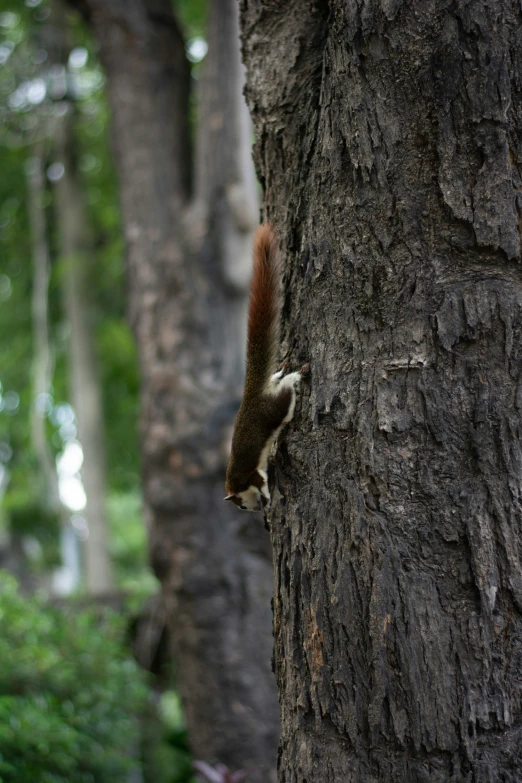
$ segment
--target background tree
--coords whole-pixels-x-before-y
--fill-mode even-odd
[[[54,161],[51,176],[55,184],[54,202],[55,206],[64,311],[70,327],[68,346],[69,381],[72,401],[76,414],[79,439],[83,453],[82,476],[86,499],[87,534],[84,542],[85,560],[85,582],[89,592],[101,594],[109,592],[113,585],[112,565],[109,553],[109,538],[106,509],[106,453],[101,380],[96,346],[91,277],[95,268],[94,238],[79,163],[81,155],[75,132],[75,85],[66,67],[72,47],[66,16],[66,7],[58,0],[49,5],[52,12],[48,28],[51,33],[48,49],[63,82],[63,93],[53,130]]]
[[[63,43],[63,24],[44,1],[1,0],[0,5],[0,164],[4,175],[0,184],[0,244],[2,248],[0,328],[4,336],[0,346],[0,466],[2,501],[0,512],[0,533],[3,562],[12,563],[13,542],[18,542],[21,555],[41,584],[44,572],[59,562],[57,513],[50,514],[47,501],[53,494],[44,488],[34,433],[48,447],[51,463],[58,457],[60,494],[68,501],[79,499],[81,477],[87,484],[85,454],[82,476],[65,468],[69,449],[76,446],[78,423],[70,389],[70,325],[63,304],[62,292],[67,270],[60,257],[56,194],[49,180],[59,183],[64,168],[53,146],[58,137],[56,132],[64,120],[64,98],[74,95],[76,112],[71,143],[75,150],[75,176],[80,180],[85,223],[90,227],[89,273],[84,292],[89,300],[89,322],[93,353],[97,355],[107,436],[104,445],[106,476],[109,541],[117,586],[135,591],[155,589],[156,581],[146,570],[145,537],[140,511],[136,421],[138,380],[134,344],[124,317],[123,251],[116,194],[116,181],[107,142],[108,111],[103,88],[103,78],[90,37],[77,20],[71,32],[71,45]],[[36,201],[46,226],[45,238],[51,260],[47,292],[34,283],[31,241],[35,234],[29,206]],[[31,299],[38,289],[38,310],[47,305],[49,361],[41,362],[44,329],[32,312]],[[40,156],[43,176],[40,196],[31,200],[25,171],[33,176],[35,152]],[[34,406],[33,367],[39,363],[39,384],[51,384]],[[72,520],[78,535],[84,539],[86,528],[82,510],[74,503]],[[62,588],[71,582],[60,573]]]
[[[46,524],[59,523],[62,548],[66,553],[68,541],[72,541],[76,555],[76,537],[70,523],[70,514],[60,498],[59,482],[55,458],[49,442],[46,418],[51,398],[54,357],[50,335],[49,302],[50,260],[49,237],[46,216],[46,186],[44,160],[46,143],[42,141],[34,146],[32,157],[27,161],[26,167],[28,192],[27,196],[33,263],[31,302],[31,311],[33,350],[33,387],[31,411],[31,440],[38,463],[40,481],[36,497]],[[72,586],[76,586],[79,577],[78,568],[71,570]],[[14,524],[10,537],[15,540],[20,532]]]
[[[519,6],[507,0],[484,3],[381,3],[241,1],[249,103],[255,126],[257,171],[263,183],[268,214],[277,225],[285,258],[286,306],[285,351],[296,366],[310,360],[311,378],[285,440],[289,458],[278,457],[271,527],[275,567],[275,659],[282,711],[279,781],[378,782],[516,781],[522,777],[522,542],[520,404],[522,345],[522,285],[520,276],[521,26]]]
[[[257,219],[254,178],[249,155],[250,131],[238,88],[241,80],[235,0],[216,0],[210,5],[208,35],[209,53],[198,106],[195,162],[192,166],[190,115],[191,76],[183,35],[168,0],[138,0],[134,3],[78,0],[74,3],[92,24],[107,77],[127,253],[129,312],[138,348],[141,376],[141,448],[145,499],[152,564],[163,585],[179,683],[195,756],[208,761],[220,760],[231,768],[249,767],[251,781],[273,781],[278,728],[276,696],[270,665],[270,608],[271,568],[268,538],[260,523],[239,515],[223,503],[223,479],[231,429],[241,390],[245,316],[250,260],[250,236]]]
[[[70,324],[61,294],[68,269],[60,256],[60,224],[56,190],[68,172],[81,182],[81,200],[73,196],[67,206],[82,212],[81,222],[89,223],[88,275],[83,276],[83,294],[89,304],[90,337],[98,357],[107,433],[104,473],[108,494],[109,541],[114,567],[115,591],[98,602],[118,608],[122,628],[139,613],[139,629],[132,623],[132,643],[138,659],[156,672],[163,654],[166,636],[162,631],[162,611],[150,611],[157,598],[152,595],[143,606],[143,594],[157,590],[157,582],[147,570],[144,527],[140,510],[136,428],[137,372],[133,342],[123,316],[122,254],[115,174],[107,144],[107,112],[103,79],[91,37],[76,18],[68,45],[61,43],[56,16],[44,0],[0,0],[0,167],[3,173],[0,182],[0,304],[0,564],[24,578],[24,587],[44,586],[53,593],[59,581],[49,581],[50,570],[60,563],[60,550],[70,549],[71,535],[59,549],[59,524],[49,502],[58,496],[49,489],[37,447],[45,446],[50,470],[58,471],[59,493],[70,503],[69,483],[79,487],[79,476],[70,476],[69,451],[78,453],[77,425],[81,427],[78,405],[73,403],[70,385]],[[92,598],[80,595],[84,585],[79,583],[76,595],[49,610],[39,601],[40,625],[52,633],[57,645],[52,651],[39,633],[28,633],[15,640],[16,630],[35,629],[33,611],[30,616],[19,601],[14,602],[0,655],[1,668],[9,673],[13,648],[19,652],[15,706],[9,689],[0,694],[0,709],[20,717],[3,735],[3,772],[16,776],[25,762],[53,777],[65,764],[71,776],[86,774],[80,746],[96,735],[101,748],[93,764],[107,758],[107,775],[128,767],[129,750],[146,783],[186,783],[193,778],[179,698],[174,691],[164,691],[167,678],[148,677],[149,691],[146,710],[132,698],[119,700],[121,721],[134,725],[132,749],[121,724],[115,742],[98,721],[120,685],[97,682],[89,695],[94,709],[85,711],[85,690],[73,669],[76,665],[68,636],[77,635],[78,665],[88,666],[86,651],[100,649],[100,659],[92,664],[114,672],[119,666],[98,606],[91,622],[85,623],[81,607],[97,605]],[[56,148],[65,117],[63,99],[75,97],[75,118],[67,127],[75,168],[64,166],[64,156]],[[50,665],[71,683],[63,714],[46,685]],[[32,742],[41,742],[40,731],[28,741],[27,720],[33,727],[39,722],[52,727],[45,757],[35,757]],[[86,531],[82,510],[66,510],[67,531],[80,536]],[[68,605],[82,626],[55,619]],[[71,590],[70,569],[59,568],[60,588]],[[123,664],[127,678],[139,680],[129,664],[129,649]],[[43,663],[42,676],[34,676],[33,658]],[[74,742],[64,746],[74,724],[78,729]],[[33,253],[33,240],[38,237],[38,251]],[[70,649],[66,662],[61,651]],[[85,450],[82,477],[85,485]]]
[[[56,157],[64,169],[55,185],[58,231],[60,238],[64,308],[70,324],[69,363],[73,404],[77,413],[78,433],[83,453],[82,476],[85,489],[88,536],[85,542],[85,573],[87,589],[94,593],[109,592],[113,584],[112,569],[108,548],[108,534],[105,508],[106,498],[106,468],[104,426],[102,406],[102,393],[95,346],[89,278],[92,273],[92,231],[89,225],[87,206],[78,167],[78,154],[75,141],[73,107],[66,104],[64,113],[56,127]]]

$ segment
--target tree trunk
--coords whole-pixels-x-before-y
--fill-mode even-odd
[[[138,346],[142,383],[141,437],[144,490],[153,568],[163,584],[178,680],[195,758],[251,769],[251,783],[274,781],[278,728],[276,691],[270,667],[270,614],[271,570],[269,541],[261,521],[240,515],[223,502],[223,482],[230,437],[241,386],[247,282],[245,254],[253,224],[255,186],[244,151],[248,142],[248,126],[232,93],[240,83],[235,0],[217,0],[210,12],[209,71],[203,82],[200,116],[208,119],[207,131],[198,133],[194,184],[192,172],[188,120],[190,74],[183,41],[168,0],[76,0],[94,28],[107,76],[126,241],[130,316]]]
[[[93,327],[89,297],[89,265],[93,250],[91,233],[88,223],[87,205],[79,174],[75,151],[73,106],[66,104],[66,111],[58,122],[55,134],[57,158],[65,167],[55,186],[57,224],[60,243],[64,308],[70,327],[69,350],[69,369],[72,401],[78,423],[78,436],[83,452],[82,476],[87,502],[85,511],[88,525],[88,536],[84,544],[86,585],[89,592],[96,594],[108,593],[113,587],[112,567],[108,547],[108,530],[105,504],[106,500],[106,474],[104,425],[100,382],[95,351]]]
[[[62,508],[59,493],[58,479],[55,462],[47,439],[45,414],[51,389],[53,370],[53,356],[50,343],[49,330],[48,300],[50,269],[50,260],[44,208],[45,182],[43,151],[38,147],[27,166],[28,200],[28,210],[30,222],[33,269],[32,301],[33,365],[33,402],[31,412],[31,437],[43,479],[42,494],[52,511],[59,515]]]
[[[276,223],[285,258],[286,316],[284,347],[295,367],[309,360],[312,371],[276,462],[271,524],[275,569],[275,658],[282,713],[279,780],[285,783],[382,783],[522,781],[522,539],[520,414],[522,405],[522,290],[520,242],[522,25],[519,6],[508,0],[444,3],[354,2],[299,0],[241,0],[249,104],[257,137],[256,160],[270,216]]]
[[[28,210],[30,221],[33,268],[32,302],[33,362],[33,403],[31,411],[31,437],[43,479],[42,496],[46,498],[50,509],[58,515],[61,507],[56,467],[52,453],[47,440],[45,419],[47,399],[50,394],[53,371],[53,359],[49,335],[48,297],[49,290],[50,262],[44,207],[45,183],[44,166],[41,149],[36,147],[34,156],[28,161],[27,168],[28,198]]]
[[[60,499],[58,476],[55,461],[47,439],[46,416],[51,399],[53,368],[53,353],[50,342],[48,303],[50,268],[50,258],[44,201],[45,191],[44,144],[37,144],[27,166],[28,202],[33,266],[32,309],[33,357],[33,398],[31,410],[31,438],[40,469],[42,480],[40,490],[42,505],[58,518],[61,524],[60,533],[61,567],[54,572],[52,583],[54,592],[67,595],[78,586],[79,577],[77,552],[78,541],[70,520],[70,515]]]

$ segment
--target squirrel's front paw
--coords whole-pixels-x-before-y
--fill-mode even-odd
[[[285,376],[281,381],[281,383],[288,387],[295,387],[299,385],[301,381],[301,372],[294,372]]]

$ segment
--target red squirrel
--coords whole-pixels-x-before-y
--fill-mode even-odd
[[[270,506],[270,495],[267,480],[267,464],[269,451],[281,428],[293,418],[296,399],[296,390],[302,375],[296,372],[283,376],[283,371],[275,372],[279,342],[279,328],[282,302],[281,293],[281,271],[274,232],[270,224],[266,223],[258,227],[254,237],[253,250],[253,272],[250,289],[248,321],[246,376],[243,399],[236,419],[232,442],[232,449],[226,475],[226,498],[242,510],[257,511]]]

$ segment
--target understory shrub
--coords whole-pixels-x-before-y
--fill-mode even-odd
[[[147,691],[143,675],[123,644],[124,624],[116,614],[84,611],[72,613],[47,605],[43,599],[22,596],[14,579],[0,571],[0,783],[128,783],[130,772],[140,766],[140,734],[139,717],[145,706]]]

